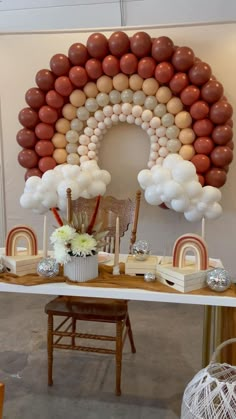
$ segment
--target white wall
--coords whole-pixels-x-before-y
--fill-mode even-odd
[[[20,149],[15,140],[16,132],[21,128],[18,122],[18,111],[25,106],[24,95],[29,88],[35,85],[34,78],[37,71],[41,68],[48,67],[50,58],[56,53],[67,53],[69,46],[75,42],[85,42],[90,32],[77,32],[72,33],[30,34],[22,34],[2,35],[0,39],[1,49],[0,85],[2,109],[3,155],[6,191],[5,200],[7,211],[7,229],[16,224],[28,224],[34,227],[38,234],[40,245],[42,241],[42,231],[43,217],[22,209],[19,204],[19,199],[24,187],[24,169],[17,164],[17,155]],[[194,50],[196,55],[211,65],[215,76],[224,84],[225,94],[236,109],[236,82],[235,78],[236,70],[236,24],[223,24],[221,25],[210,25],[145,29],[154,37],[166,35],[172,38],[177,45],[188,45]],[[141,169],[146,167],[149,149],[149,143],[144,132],[135,126],[126,126],[122,124],[111,129],[104,138],[100,152],[99,164],[101,168],[108,169],[112,175],[112,181],[107,191],[118,196],[134,196],[137,185],[137,174]],[[222,188],[224,213],[222,217],[216,220],[206,222],[206,236],[211,256],[221,258],[226,267],[232,274],[236,274],[236,263],[234,239],[236,235],[236,200],[234,180],[236,176],[236,166],[234,161],[231,167],[226,185]],[[158,207],[152,207],[142,202],[142,206],[139,229],[139,238],[147,239],[150,243],[153,253],[162,253],[170,249],[174,241],[178,236],[187,232],[200,233],[201,229],[199,222],[191,224],[184,219],[183,215],[175,213],[169,210],[163,210]],[[127,31],[130,35],[136,32],[136,27]],[[104,30],[108,37],[113,30]],[[53,225],[53,221],[51,217],[48,224]]]

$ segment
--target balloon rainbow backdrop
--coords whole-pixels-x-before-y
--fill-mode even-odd
[[[100,144],[107,131],[115,124],[124,122],[137,125],[148,134],[150,141],[150,152],[147,168],[140,171],[138,178],[140,185],[145,191],[145,200],[152,205],[163,205],[178,212],[182,212],[187,220],[195,221],[204,217],[215,218],[222,213],[220,188],[225,184],[229,165],[233,158],[232,107],[224,95],[222,84],[216,80],[209,65],[197,58],[190,47],[175,45],[167,35],[152,39],[147,32],[138,32],[129,37],[125,32],[116,31],[107,39],[103,33],[92,33],[85,44],[75,43],[69,47],[68,55],[57,53],[50,59],[50,69],[42,69],[37,72],[35,79],[37,86],[28,89],[25,95],[27,106],[19,112],[19,121],[23,127],[17,134],[17,142],[22,148],[18,156],[18,163],[27,169],[25,175],[25,188],[20,200],[22,206],[42,214],[52,207],[58,207],[64,211],[66,203],[66,188],[71,187],[73,200],[81,196],[88,198],[104,194],[111,177],[108,172],[99,168],[98,159]]]

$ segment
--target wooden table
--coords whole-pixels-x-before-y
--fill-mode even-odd
[[[144,289],[128,288],[118,288],[97,286],[95,287],[85,283],[79,286],[66,283],[53,283],[30,286],[26,286],[4,283],[0,283],[0,292],[7,292],[31,294],[79,296],[94,297],[124,299],[142,301],[189,304],[205,305],[205,310],[203,330],[203,351],[202,356],[203,366],[208,364],[213,351],[220,342],[229,338],[236,336],[236,285],[232,285],[231,288],[223,293],[217,293],[205,288],[187,293],[181,293],[167,286],[156,281],[155,286],[156,290],[148,291],[145,287],[145,281],[143,281]],[[225,351],[224,356],[227,357],[227,362],[236,364],[236,355],[229,345]],[[143,279],[139,277],[134,278],[134,286],[136,281],[140,283]]]

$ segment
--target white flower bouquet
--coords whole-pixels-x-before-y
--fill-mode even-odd
[[[102,223],[95,224],[97,214],[100,200],[100,196],[99,196],[90,222],[88,221],[88,217],[86,213],[73,213],[72,220],[70,225],[60,217],[56,209],[51,209],[60,226],[53,231],[50,238],[54,251],[54,257],[58,263],[64,264],[70,262],[73,256],[84,257],[95,255],[104,244],[104,239],[107,233],[106,231],[101,231]]]

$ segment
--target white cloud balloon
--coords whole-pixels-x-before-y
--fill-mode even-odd
[[[219,202],[221,198],[221,193],[219,189],[211,186],[202,186],[198,181],[195,166],[189,161],[184,160],[179,154],[169,154],[164,160],[162,165],[158,164],[154,165],[150,170],[146,169],[139,172],[138,177],[138,181],[141,187],[145,191],[144,195],[147,202],[152,205],[159,205],[163,203],[169,208],[177,212],[182,212],[187,220],[192,222],[201,220],[202,217],[213,219],[219,217],[222,212],[222,208]]]

